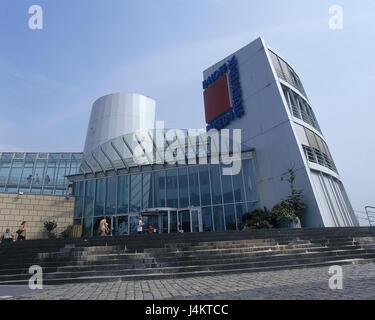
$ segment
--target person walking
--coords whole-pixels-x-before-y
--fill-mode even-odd
[[[17,232],[18,236],[17,239],[17,241],[22,240],[20,241],[26,240],[26,221],[23,221],[20,226]]]
[[[1,242],[4,243],[8,243],[13,241],[13,234],[11,233],[9,227],[8,229],[7,227],[6,232],[4,232],[1,238]]]
[[[104,216],[102,220],[100,222],[98,231],[98,235],[101,236],[108,236],[106,235],[110,233],[110,232],[107,221],[106,220],[106,216]]]
[[[138,234],[142,234],[143,232],[143,227],[144,225],[143,218],[141,215],[139,218],[137,230]]]

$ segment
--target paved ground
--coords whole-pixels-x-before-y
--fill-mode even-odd
[[[375,263],[343,266],[343,290],[331,290],[327,282],[331,276],[326,267],[322,268],[300,269],[271,272],[252,273],[167,280],[130,281],[118,282],[71,284],[47,287],[42,290],[36,290],[32,291],[24,287],[0,287],[0,296],[9,296],[2,299],[55,299],[62,300],[71,299],[75,300],[84,299],[123,299],[136,300],[143,299],[147,300],[158,299],[206,299],[210,300],[219,299],[227,300],[250,299],[375,299]]]

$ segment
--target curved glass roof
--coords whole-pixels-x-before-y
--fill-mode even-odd
[[[169,129],[152,129],[150,130],[142,130],[132,133],[120,136],[106,142],[89,154],[84,156],[80,169],[82,173],[93,173],[104,172],[112,170],[127,169],[148,165],[163,164],[181,164],[190,163],[189,159],[195,159],[197,163],[205,159],[224,154],[240,153],[251,149],[245,146],[240,143],[240,135],[234,131],[229,134],[229,130],[221,130],[220,132],[213,130],[208,133],[203,130]]]

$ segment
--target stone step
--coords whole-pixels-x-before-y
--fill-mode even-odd
[[[342,259],[335,259],[335,258],[318,261],[310,261],[306,258],[304,263],[295,264],[293,260],[277,265],[271,265],[264,263],[260,263],[257,265],[242,265],[240,264],[234,265],[218,266],[206,266],[200,270],[191,268],[187,271],[180,268],[180,272],[172,272],[156,273],[152,268],[150,273],[130,274],[121,275],[117,274],[103,275],[98,276],[96,275],[76,277],[66,277],[49,279],[45,277],[43,283],[46,285],[83,282],[119,281],[157,279],[168,279],[198,276],[217,275],[221,274],[245,272],[263,272],[277,270],[300,268],[307,268],[347,264],[371,262],[375,261],[375,254],[368,254],[352,258],[343,256]],[[8,279],[0,282],[0,285],[19,284],[27,284],[29,277]]]
[[[0,266],[0,270],[5,269],[9,269],[15,266],[25,265],[29,266],[33,264],[37,264],[42,266],[47,265],[70,263],[91,262],[99,263],[101,261],[107,262],[110,261],[128,261],[133,263],[138,262],[151,262],[157,258],[160,261],[165,261],[177,259],[198,259],[201,257],[205,258],[214,257],[224,257],[228,254],[232,256],[235,254],[246,256],[253,255],[263,255],[272,254],[272,252],[279,252],[289,250],[290,253],[294,252],[317,251],[323,251],[360,248],[360,246],[351,243],[333,247],[318,246],[305,244],[277,246],[253,247],[231,249],[227,249],[192,251],[178,251],[162,254],[160,253],[155,256],[148,253],[136,253],[138,254],[122,252],[107,254],[92,254],[87,256],[71,255],[58,255],[42,259],[24,259],[23,257],[19,257],[16,259],[4,260]]]
[[[125,272],[126,270],[139,273],[146,269],[168,269],[172,267],[198,266],[209,265],[223,265],[233,263],[258,263],[263,262],[267,263],[290,260],[299,261],[304,258],[315,259],[344,256],[349,256],[353,257],[358,255],[369,254],[375,254],[375,252],[370,252],[364,249],[353,249],[351,250],[319,251],[306,251],[289,253],[279,252],[275,252],[274,255],[246,257],[237,257],[225,256],[219,259],[219,257],[208,259],[190,259],[183,261],[164,262],[160,261],[155,261],[148,263],[126,264],[126,263],[111,265],[100,265],[82,266],[72,265],[64,267],[50,268],[44,268],[45,273],[53,272],[62,273],[62,274],[76,272],[78,275],[83,272],[89,272],[94,271],[98,272],[107,271],[112,274],[118,272]],[[17,275],[23,274],[28,276],[28,268],[20,269],[9,270],[0,275],[0,279],[11,277],[12,274]]]

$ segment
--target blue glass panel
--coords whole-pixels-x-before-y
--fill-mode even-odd
[[[34,163],[33,161],[26,160],[23,171],[22,176],[20,182],[21,185],[30,185],[32,180]]]
[[[48,185],[55,185],[56,183],[56,179],[57,169],[56,171],[57,166],[57,162],[55,160],[51,160],[51,158],[48,162],[45,178],[45,184]]]
[[[83,219],[82,236],[85,237],[90,237],[94,234],[92,232],[93,224],[93,218],[91,217],[89,218],[87,218]]]
[[[13,161],[12,165],[8,182],[8,184],[11,184],[18,185],[21,177],[23,164],[25,162],[22,160],[16,160],[14,161]]]
[[[2,153],[2,159],[5,160],[5,159],[9,160],[13,159],[13,157],[14,153]]]
[[[211,205],[211,194],[210,190],[209,173],[209,167],[205,165],[201,165],[203,166],[199,166],[200,183],[200,187],[201,197],[202,206],[207,205]]]
[[[202,215],[203,231],[213,231],[212,220],[212,207],[203,207],[202,210]]]
[[[32,182],[33,185],[39,185],[43,183],[46,161],[41,160],[36,162],[36,166],[34,172],[34,174]]]
[[[0,162],[0,183],[2,184],[6,184],[8,179],[10,169],[11,161],[7,160],[3,160],[1,161]]]
[[[221,182],[220,181],[220,170],[219,165],[210,165],[211,188],[212,192],[212,198],[213,204],[221,204],[222,202]]]
[[[231,175],[222,175],[221,177],[222,183],[222,187],[223,193],[224,203],[232,203],[234,202],[232,184],[232,180]]]
[[[188,181],[187,172],[187,168],[180,168],[178,169],[179,187],[179,208],[185,208],[189,206],[188,187]]]
[[[142,207],[143,209],[152,208],[153,206],[153,202],[152,195],[153,197],[152,186],[152,174],[150,173],[145,173],[143,174],[142,187],[142,193],[143,191],[142,200]]]
[[[56,183],[56,184],[60,185],[64,185],[68,182],[67,181],[65,177],[69,171],[69,161],[65,160],[61,160],[59,163],[57,176]]]
[[[214,225],[215,231],[225,231],[224,224],[223,207],[221,206],[214,206],[212,207],[213,211],[214,221]]]
[[[243,178],[242,173],[243,173],[243,169],[241,169],[241,170],[237,175],[233,175],[232,177],[234,193],[235,198],[235,202],[242,202],[246,201],[245,194],[244,186],[243,182]]]
[[[141,201],[141,194],[142,178],[141,174],[134,174],[130,176],[130,212],[138,212],[140,211]]]
[[[154,173],[154,197],[155,207],[165,207],[166,202],[165,201],[165,171],[159,171]]]
[[[198,166],[193,166],[195,167],[190,167],[188,168],[189,180],[189,187],[190,205],[193,206],[200,206],[199,185],[198,170]]]
[[[251,160],[243,160],[242,162],[242,166],[244,175],[245,189],[247,199],[245,200],[250,201],[254,201],[258,200],[256,186],[254,170],[253,165],[253,161]]]
[[[240,203],[242,204],[236,204],[236,209],[237,219],[238,229],[241,230],[242,230],[243,226],[242,220],[242,216],[247,212],[245,203]]]
[[[117,212],[120,213],[128,213],[129,211],[128,204],[129,206],[129,176],[119,176],[118,181],[118,205]]]
[[[167,207],[176,208],[178,208],[178,195],[177,174],[177,169],[172,169],[174,170],[168,170],[167,173],[166,177]]]
[[[107,179],[106,198],[106,205],[105,214],[108,215],[114,215],[116,211],[116,177],[111,177]]]
[[[235,210],[234,205],[230,204],[232,205],[225,205],[224,208],[225,212],[225,216],[226,230],[235,230],[237,229],[236,225],[236,221]]]
[[[84,213],[84,217],[89,217],[93,216],[94,200],[95,180],[88,180],[87,182],[86,180],[85,191],[85,198]]]
[[[97,216],[101,216],[104,214],[105,198],[105,191],[106,179],[97,179],[96,182],[95,201],[94,215]]]

